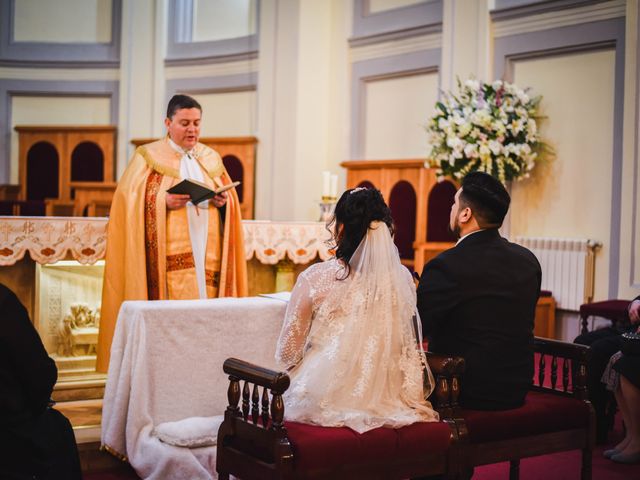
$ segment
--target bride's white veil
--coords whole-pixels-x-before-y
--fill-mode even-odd
[[[393,411],[393,399],[383,397],[391,392],[399,394],[403,404],[423,412],[433,413],[425,399],[430,395],[434,385],[433,377],[428,367],[421,344],[420,322],[417,318],[415,287],[410,272],[401,263],[397,249],[386,223],[375,221],[370,224],[366,234],[350,259],[348,276],[337,282],[338,286],[332,289],[320,306],[308,337],[308,342],[326,345],[326,358],[314,364],[315,378],[325,378],[327,383],[323,387],[323,396],[336,405],[353,405],[355,420],[361,405],[385,405]],[[363,422],[378,423],[392,426],[407,424],[406,414],[399,408],[397,418],[387,410]],[[350,424],[351,428],[360,429],[357,425]],[[352,352],[361,352],[356,357]],[[325,414],[330,415],[330,407]]]

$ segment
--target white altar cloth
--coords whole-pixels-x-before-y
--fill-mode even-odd
[[[197,416],[205,417],[223,414],[227,404],[228,377],[222,371],[223,361],[230,357],[236,357],[271,368],[275,367],[274,353],[286,306],[284,301],[256,297],[177,301],[131,301],[123,303],[119,314],[111,350],[111,357],[103,404],[101,442],[111,451],[126,457],[140,477],[151,479],[215,479],[215,446],[190,449],[172,446],[161,442],[151,434],[153,427],[161,423]]]

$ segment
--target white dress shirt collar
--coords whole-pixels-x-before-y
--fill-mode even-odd
[[[456,246],[461,243],[464,239],[475,233],[476,233],[486,230],[484,229],[480,229],[471,232],[465,235],[458,239],[457,243],[456,241]]]

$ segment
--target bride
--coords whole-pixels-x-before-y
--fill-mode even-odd
[[[292,292],[276,351],[276,360],[289,370],[291,385],[285,396],[285,410],[287,420],[326,426],[346,426],[360,433],[382,426],[395,428],[421,421],[438,421],[438,415],[426,399],[433,389],[433,379],[421,347],[420,321],[416,317],[416,293],[411,274],[402,264],[392,239],[393,227],[390,211],[378,190],[359,187],[345,192],[338,201],[332,222],[334,226],[335,258],[311,266],[300,275]]]

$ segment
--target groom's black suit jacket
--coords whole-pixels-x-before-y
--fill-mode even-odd
[[[418,307],[425,337],[429,339],[429,351],[464,357],[466,365],[461,387],[461,405],[466,408],[494,410],[514,408],[523,404],[525,395],[533,376],[533,355],[532,348],[535,308],[540,291],[541,269],[536,257],[528,250],[501,237],[497,229],[488,229],[471,234],[454,247],[442,253],[425,265],[418,288]]]

